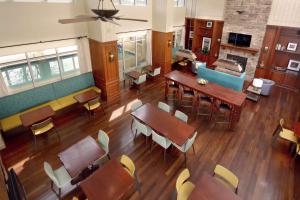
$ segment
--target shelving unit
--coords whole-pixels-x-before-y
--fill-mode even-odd
[[[188,49],[192,48],[190,49],[197,55],[197,59],[204,62],[207,62],[208,67],[218,59],[221,42],[221,40],[223,29],[224,21],[212,20],[206,19],[202,19],[186,18],[186,38],[185,42],[187,50]],[[202,47],[203,37],[206,37],[211,38],[211,45],[210,50],[208,55],[203,54],[201,51]],[[189,38],[190,32],[191,31],[193,31],[193,38]],[[211,27],[207,27],[207,22],[211,22],[212,26]],[[192,45],[190,45],[191,43],[192,41]]]
[[[276,67],[287,68],[288,66],[289,60],[296,60],[300,61],[300,28],[285,27],[279,26],[267,26],[266,32],[262,47],[257,70],[255,76],[258,77],[267,78],[275,81],[277,85],[281,86],[295,90],[300,90],[300,72],[297,72],[289,70],[283,71],[274,69],[276,65]],[[298,44],[296,51],[290,51],[286,50],[289,42],[296,43]],[[285,50],[276,50],[277,43],[284,47]]]

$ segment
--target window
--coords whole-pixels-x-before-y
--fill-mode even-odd
[[[183,49],[184,47],[184,32],[183,27],[182,29],[178,29],[173,32],[173,43],[172,56],[173,58],[176,57],[176,53],[179,49]]]
[[[184,7],[185,5],[185,0],[174,0],[174,6],[177,7]]]
[[[150,63],[151,63],[151,57],[150,53],[151,53],[149,49],[151,45],[151,34],[146,31],[142,31],[138,32],[126,33],[118,35],[119,38],[117,43],[118,53],[119,68],[120,80],[123,80],[123,74],[133,70],[135,70],[138,68],[142,68],[146,66]]]
[[[119,5],[130,5],[135,6],[133,5],[138,6],[146,6],[147,4],[147,0],[113,0],[114,4]]]
[[[7,90],[12,93],[23,90],[32,88],[36,86],[43,85],[60,80],[67,77],[78,75],[80,72],[79,68],[78,49],[79,48],[75,45],[70,46],[59,48],[48,49],[40,51],[36,51],[13,55],[0,57],[0,70],[2,77],[1,77],[6,86]]]

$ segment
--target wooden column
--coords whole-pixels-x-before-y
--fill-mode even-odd
[[[118,99],[120,95],[119,78],[118,60],[117,47],[117,41],[103,42],[99,42],[93,39],[89,39],[91,58],[93,74],[95,81],[97,87],[101,88],[102,92],[102,98],[109,102],[113,100]],[[110,61],[109,55],[114,54],[114,59]]]
[[[152,62],[153,66],[161,66],[162,74],[165,74],[171,71],[172,59],[172,48],[173,36],[172,32],[164,32],[152,31]]]

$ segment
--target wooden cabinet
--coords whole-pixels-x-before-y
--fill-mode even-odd
[[[263,67],[265,69],[257,68],[257,72],[255,73],[255,77],[261,77],[271,79],[275,81],[277,85],[299,90],[300,88],[300,73],[288,70],[279,71],[274,68],[279,67],[283,69],[287,68],[290,60],[296,60],[300,61],[300,28],[285,27],[279,26],[267,26],[267,27],[262,47],[258,65],[259,67]],[[296,51],[291,51],[287,50],[288,43],[297,43],[298,47]]]
[[[186,18],[186,41],[185,39],[186,48],[190,48],[191,39],[190,35],[191,29],[192,31],[192,44],[191,48],[193,52],[197,55],[197,59],[201,61],[206,62],[208,66],[212,65],[218,58],[220,49],[222,35],[224,23],[224,21],[213,20],[201,19],[196,19]],[[202,48],[203,38],[205,37],[210,38],[211,42],[210,46],[209,53],[206,55],[202,53]]]

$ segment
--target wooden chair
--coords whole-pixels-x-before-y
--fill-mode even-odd
[[[88,103],[84,104],[84,106],[86,109],[90,114],[91,115],[93,115],[95,111],[96,110],[101,107],[103,112],[105,113],[104,109],[101,104],[99,95],[98,97],[95,98],[89,101]]]
[[[179,85],[172,81],[168,81],[167,84],[168,89],[167,87],[168,94],[167,92],[166,96],[166,100],[176,101],[179,100]]]
[[[171,109],[169,105],[163,102],[158,102],[158,108],[166,112],[170,113]]]
[[[213,176],[215,176],[221,183],[234,189],[234,190],[237,195],[238,191],[238,188],[239,180],[237,176],[232,172],[226,168],[220,165],[217,165],[214,170],[214,172]],[[214,175],[218,175],[216,176]]]
[[[185,87],[181,85],[179,87],[179,105],[182,107],[194,108],[192,107],[195,105],[196,101],[196,94],[192,89]]]
[[[142,101],[138,99],[138,100],[131,105],[131,112],[133,112],[143,105]],[[132,118],[131,125],[131,129],[133,132],[133,126],[134,118]]]
[[[102,130],[99,130],[98,135],[98,141],[99,145],[105,152],[105,154],[97,160],[96,160],[94,164],[99,165],[103,159],[103,158],[107,157],[110,160],[111,159],[109,153],[109,137],[107,133]]]
[[[182,121],[186,123],[188,122],[188,116],[184,113],[178,110],[176,110],[174,116]]]
[[[60,137],[58,131],[57,131],[53,122],[52,118],[49,118],[39,123],[34,124],[31,126],[31,130],[33,134],[34,138],[34,144],[36,147],[36,137],[40,135],[44,134],[52,130],[56,130],[55,131],[57,135],[59,140],[60,140]]]
[[[156,67],[158,68],[155,68],[153,72],[148,72],[148,75],[153,78],[154,78],[159,75],[160,75],[161,71],[161,67]]]
[[[213,106],[213,114],[211,115],[215,115],[215,123],[222,124],[227,123],[229,126],[231,122],[232,109],[233,110],[232,106],[226,103],[220,101],[216,101],[214,105]]]
[[[152,137],[151,152],[152,150],[153,144],[154,142],[164,148],[164,162],[165,160],[166,155],[166,151],[171,145],[171,141],[168,139],[158,134],[154,131],[152,129]]]
[[[188,169],[186,168],[180,173],[176,181],[176,182],[177,200],[187,200],[191,193],[195,187],[195,185],[191,182],[187,180],[190,178],[190,173]]]
[[[202,94],[198,94],[197,99],[197,104],[196,109],[197,107],[196,114],[198,115],[205,116],[209,116],[210,120],[211,118],[213,113],[214,105],[213,98],[206,96]]]
[[[143,74],[139,76],[138,79],[134,80],[133,83],[137,88],[140,92],[141,91],[140,88],[141,85],[146,82],[146,78],[147,74]]]

